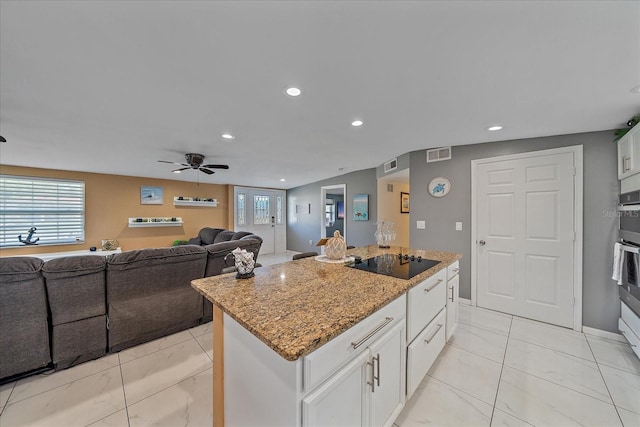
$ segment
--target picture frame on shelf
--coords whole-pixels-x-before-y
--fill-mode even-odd
[[[410,213],[410,193],[402,192],[401,193],[401,198],[400,213]]]

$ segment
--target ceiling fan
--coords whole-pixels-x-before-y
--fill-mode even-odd
[[[158,160],[158,162],[178,165],[183,167],[174,170],[171,172],[178,172],[189,169],[193,169],[198,170],[209,175],[216,173],[209,169],[229,169],[229,165],[219,164],[203,164],[205,156],[201,154],[192,153],[185,154],[186,163],[182,163],[174,162],[170,161]]]

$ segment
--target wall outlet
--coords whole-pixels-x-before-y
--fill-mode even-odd
[[[309,240],[308,242],[310,246],[311,245],[312,247],[313,243],[313,240]]]
[[[455,226],[455,230],[458,231],[462,231],[462,222],[456,222]]]
[[[417,229],[426,229],[426,221],[422,220],[418,220],[416,225]]]

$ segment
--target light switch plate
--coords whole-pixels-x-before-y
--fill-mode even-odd
[[[462,222],[456,222],[455,229],[457,231],[462,231]]]
[[[418,220],[417,223],[417,229],[425,229],[426,227],[426,221],[422,221]]]

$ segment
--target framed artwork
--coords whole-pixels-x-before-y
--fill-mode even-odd
[[[149,186],[141,186],[141,204],[146,205],[163,205],[163,187]]]
[[[296,207],[296,214],[310,214],[310,204],[297,204]]]
[[[358,194],[353,196],[353,221],[365,221],[369,220],[368,213],[368,194]]]
[[[403,213],[409,213],[410,211],[410,197],[409,199],[410,194],[409,193],[401,192],[401,203],[400,212]]]
[[[344,202],[342,201],[338,201],[337,204],[337,219],[344,219],[345,212],[344,211]]]

